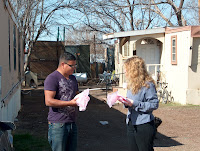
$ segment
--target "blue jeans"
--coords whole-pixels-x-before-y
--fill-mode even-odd
[[[75,123],[49,123],[48,138],[48,140],[50,144],[53,151],[76,151],[77,145],[77,127]]]

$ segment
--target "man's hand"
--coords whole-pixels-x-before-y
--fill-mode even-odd
[[[75,101],[79,98],[75,98],[70,101],[70,106],[77,106],[77,102]]]

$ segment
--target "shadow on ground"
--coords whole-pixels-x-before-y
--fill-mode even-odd
[[[174,138],[176,137],[168,137],[158,132],[157,134],[157,138],[156,138],[154,143],[154,147],[169,147],[182,145],[184,145],[180,143],[173,139]]]
[[[91,99],[87,107],[86,111],[78,113],[77,123],[78,127],[78,151],[126,151],[127,149],[126,127],[125,123],[125,119],[126,115],[120,111],[116,109],[112,108],[110,109],[106,103],[96,97],[95,95],[99,96],[101,92],[98,92],[90,96]],[[47,119],[48,107],[45,106],[44,101],[44,96],[43,89],[34,89],[30,90],[23,91],[22,102],[22,108],[18,116],[18,122],[16,122],[17,130],[15,131],[22,133],[28,133],[39,136],[43,137],[47,137]],[[157,138],[155,141],[155,147],[166,147],[183,145],[169,137],[163,135],[158,132],[157,134]],[[108,122],[108,124],[104,125],[99,121]],[[122,104],[118,104],[119,107]]]

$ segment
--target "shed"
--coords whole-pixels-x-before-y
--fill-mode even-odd
[[[142,57],[145,61],[147,65],[147,69],[155,80],[158,79],[157,75],[157,71],[160,71],[161,79],[164,82],[168,83],[168,90],[174,98],[175,102],[182,104],[189,104],[200,105],[200,79],[199,81],[200,73],[200,26],[187,26],[183,27],[175,27],[157,28],[144,30],[130,31],[116,33],[112,33],[103,35],[103,40],[117,38],[117,42],[115,46],[115,67],[116,73],[120,74],[120,84],[121,88],[126,81],[125,77],[122,73],[123,73],[123,62],[128,58],[134,55]]]
[[[51,73],[57,69],[58,64],[60,55],[64,52],[64,46],[62,42],[58,41],[37,41],[36,43],[35,41],[33,48],[32,47],[32,52],[30,56],[29,69],[32,72],[38,75],[37,76],[38,81],[42,81]]]

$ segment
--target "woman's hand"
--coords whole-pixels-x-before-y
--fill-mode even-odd
[[[118,100],[124,104],[126,106],[132,107],[133,105],[133,100],[132,100],[128,98],[119,97],[119,99]]]

